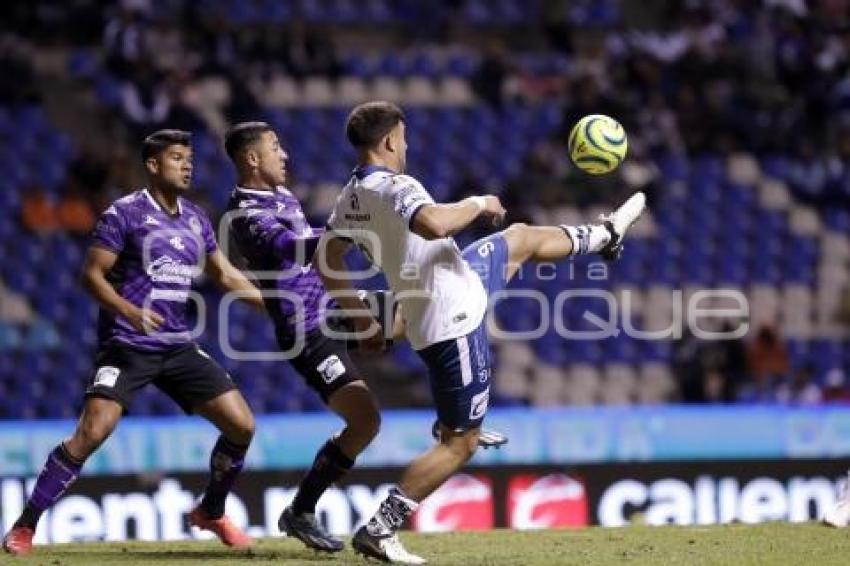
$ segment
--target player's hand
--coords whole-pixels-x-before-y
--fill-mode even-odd
[[[369,353],[376,353],[383,352],[386,348],[386,344],[383,329],[379,323],[373,317],[360,317],[354,320],[354,327],[359,339],[359,349]]]
[[[148,335],[158,330],[165,321],[163,316],[153,310],[140,308],[132,305],[124,315],[124,316],[136,330]]]
[[[483,197],[484,201],[484,208],[481,214],[487,217],[491,218],[492,224],[497,227],[502,225],[506,214],[506,210],[503,206],[498,197],[493,195],[487,195]]]

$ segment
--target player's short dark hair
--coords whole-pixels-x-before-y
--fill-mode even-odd
[[[268,123],[260,121],[252,121],[248,122],[241,122],[231,127],[225,134],[225,150],[228,156],[235,162],[239,154],[250,145],[260,140],[263,133],[273,130]]]
[[[350,143],[357,149],[366,149],[374,147],[401,122],[405,120],[403,111],[396,105],[390,102],[382,101],[374,101],[361,104],[353,109],[346,120],[346,135]]]
[[[142,158],[144,162],[149,158],[157,155],[171,145],[180,145],[190,147],[192,134],[186,131],[175,129],[165,129],[154,132],[145,138],[142,145]]]

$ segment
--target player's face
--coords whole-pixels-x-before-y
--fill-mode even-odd
[[[148,161],[148,170],[157,180],[160,185],[176,190],[185,191],[189,189],[192,171],[192,148],[182,145],[175,144],[169,146],[158,155]]]
[[[406,168],[406,156],[407,146],[405,134],[405,126],[404,122],[400,122],[390,133],[391,142],[397,161],[397,166],[398,172],[403,173]]]
[[[254,148],[257,153],[259,172],[264,181],[273,186],[284,185],[286,178],[286,163],[289,156],[281,146],[278,137],[273,131],[264,132]]]

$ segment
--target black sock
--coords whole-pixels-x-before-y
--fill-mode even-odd
[[[226,498],[232,488],[237,476],[243,468],[245,456],[248,446],[242,446],[232,443],[221,434],[211,454],[210,461],[210,479],[201,502],[201,506],[206,511],[209,518],[215,519],[219,518],[224,514]]]
[[[314,513],[316,505],[320,497],[329,486],[343,477],[354,465],[354,461],[345,455],[330,439],[325,444],[317,454],[312,467],[300,482],[298,491],[292,504],[292,508],[295,514]]]

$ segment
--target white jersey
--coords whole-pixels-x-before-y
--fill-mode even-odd
[[[436,343],[466,335],[476,329],[482,322],[487,307],[487,297],[480,278],[463,259],[457,243],[450,237],[428,241],[411,231],[410,226],[415,215],[423,205],[434,203],[433,199],[417,180],[407,175],[396,174],[386,169],[371,167],[355,174],[339,196],[328,223],[330,229],[352,240],[385,275],[402,308],[402,315],[405,321],[407,337],[414,349],[419,350]]]

